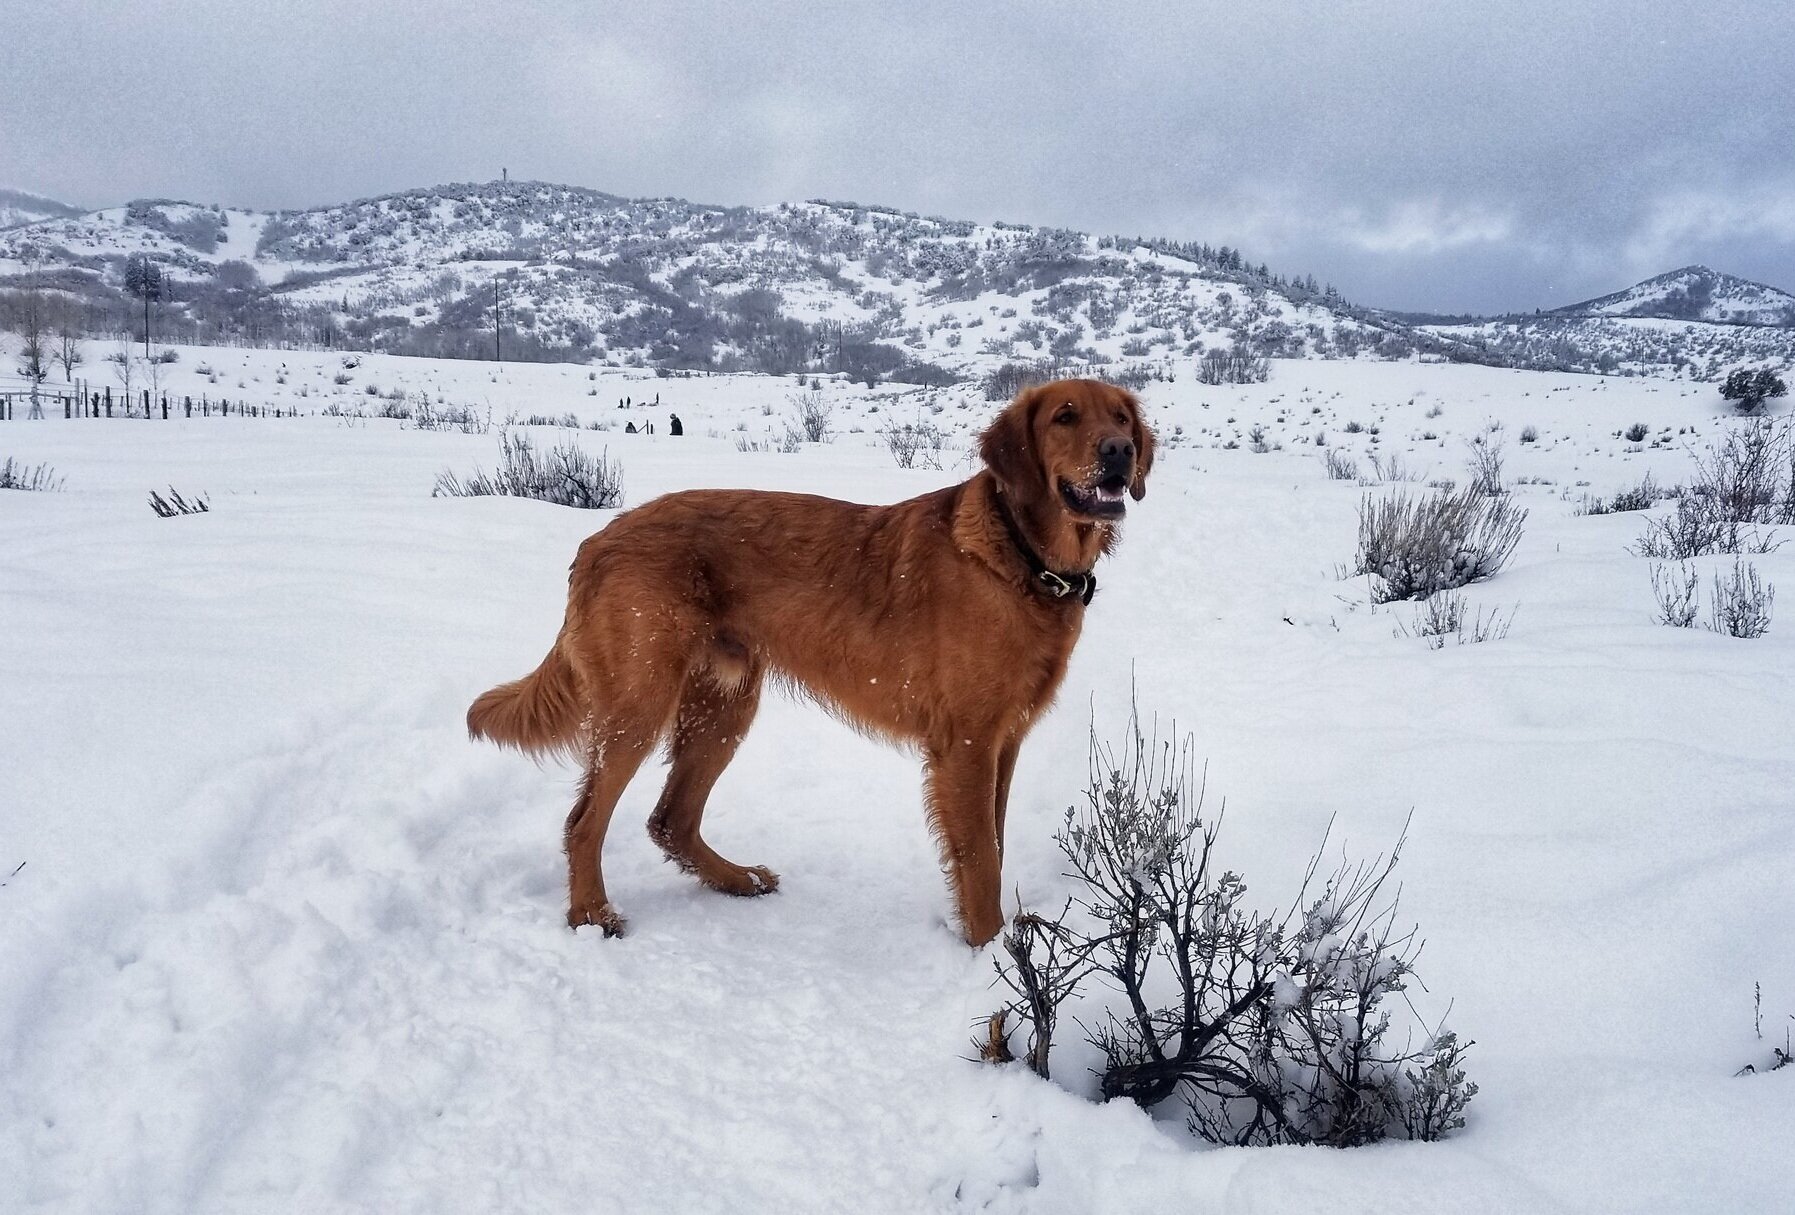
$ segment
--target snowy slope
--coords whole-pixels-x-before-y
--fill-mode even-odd
[[[1795,294],[1695,264],[1650,278],[1622,291],[1557,309],[1555,313],[1581,316],[1640,317],[1750,325],[1795,326]]]
[[[424,188],[312,210],[266,213],[153,199],[36,226],[26,236],[0,237],[0,274],[18,271],[27,253],[60,276],[60,287],[104,304],[118,304],[126,259],[145,255],[161,264],[175,287],[165,313],[179,326],[228,340],[277,334],[290,342],[418,353],[467,354],[488,348],[494,306],[503,311],[516,351],[541,350],[629,365],[787,371],[866,363],[881,375],[906,362],[965,370],[1017,359],[1157,367],[1241,342],[1268,356],[1406,356],[1429,340],[1347,304],[1329,290],[1246,265],[1236,251],[923,216],[852,203],[816,201],[755,208],[710,206],[677,199],[629,199],[553,183],[489,182]],[[220,290],[251,272],[249,297]]]
[[[1474,1039],[1472,1123],[1454,1140],[1353,1150],[1206,1150],[1180,1124],[967,1061],[972,1022],[993,1006],[989,961],[959,944],[919,810],[915,764],[802,704],[771,697],[713,801],[709,833],[723,852],[782,872],[777,896],[745,903],[709,895],[661,861],[639,827],[658,790],[648,770],[619,808],[606,865],[633,935],[609,942],[562,928],[559,835],[573,774],[467,742],[461,717],[472,694],[532,667],[559,624],[570,554],[606,517],[523,501],[431,499],[436,472],[491,462],[495,436],[423,432],[380,418],[6,423],[0,454],[52,463],[68,482],[61,494],[0,493],[0,878],[0,1160],[8,1210],[39,1212],[454,1211],[1768,1211],[1786,1209],[1791,1072],[1734,1078],[1769,1051],[1752,1036],[1751,984],[1762,981],[1768,1034],[1794,1009],[1795,848],[1788,834],[1795,630],[1782,620],[1759,642],[1654,626],[1636,516],[1574,517],[1571,500],[1653,475],[1669,483],[1734,422],[1710,387],[1449,366],[1284,362],[1266,385],[1213,390],[1182,380],[1147,397],[1167,446],[1094,604],[1060,704],[1023,749],[1005,883],[1027,905],[1056,907],[1067,889],[1049,835],[1082,782],[1087,721],[1119,727],[1132,677],[1142,705],[1194,731],[1212,795],[1229,803],[1221,851],[1267,906],[1286,901],[1326,823],[1355,855],[1386,848],[1412,812],[1402,904],[1428,937],[1418,1008]],[[696,485],[768,486],[888,502],[964,476],[964,443],[993,407],[964,397],[829,387],[840,436],[792,455],[736,449],[779,423],[791,383],[761,376],[668,380],[389,358],[357,372],[505,410],[525,405],[614,428],[573,437],[622,460],[629,502]],[[1519,612],[1506,639],[1433,653],[1332,571],[1350,553],[1361,487],[1322,479],[1314,435],[1357,456],[1398,453],[1422,477],[1463,476],[1464,439],[1540,430],[1508,456],[1531,520],[1515,564],[1471,599]],[[872,428],[935,406],[957,427],[944,472],[895,470]],[[234,351],[246,385],[289,388],[306,377],[291,353]],[[150,487],[209,492],[210,514],[162,521],[143,504]],[[618,430],[679,410],[686,438]],[[1769,581],[1795,586],[1795,557],[1755,558]],[[1676,441],[1628,443],[1612,436],[1635,421]],[[185,349],[181,374],[215,352]]]
[[[0,230],[47,220],[75,216],[83,213],[81,208],[37,195],[12,189],[0,188]]]

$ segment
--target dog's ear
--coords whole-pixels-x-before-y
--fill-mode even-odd
[[[1129,490],[1131,497],[1138,501],[1145,497],[1146,481],[1154,460],[1156,439],[1153,429],[1144,421],[1139,400],[1130,393],[1129,398],[1133,417],[1132,436],[1136,452],[1134,471]]]
[[[1036,487],[1045,478],[1035,440],[1035,419],[1043,391],[1038,385],[1021,389],[1012,402],[984,431],[980,440],[980,457],[1004,488],[1019,494]]]

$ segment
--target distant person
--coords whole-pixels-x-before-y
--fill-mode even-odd
[[[675,436],[683,435],[683,426],[677,414],[671,414],[669,422],[669,434]]]

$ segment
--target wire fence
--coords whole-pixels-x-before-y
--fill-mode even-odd
[[[24,380],[0,380],[0,423],[48,419],[129,418],[156,420],[201,417],[234,417],[275,418],[296,416],[299,410],[255,403],[246,398],[231,399],[157,392],[147,389],[115,392],[110,385],[97,388],[86,381],[76,380],[60,385],[48,383],[34,385]]]

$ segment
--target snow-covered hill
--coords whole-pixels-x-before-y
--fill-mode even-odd
[[[1738,363],[1795,363],[1795,328],[1770,328],[1795,322],[1795,296],[1693,266],[1586,305],[1535,316],[1440,324],[1356,306],[1310,276],[1277,274],[1228,247],[921,216],[877,206],[819,200],[762,207],[711,206],[673,198],[630,199],[574,186],[512,181],[436,186],[299,211],[269,212],[151,199],[0,232],[0,289],[33,286],[76,297],[100,332],[139,327],[138,308],[122,291],[128,259],[151,258],[168,279],[154,324],[175,341],[363,350],[454,357],[592,361],[601,365],[718,371],[839,372],[859,380],[940,383],[1017,362],[1071,369],[1094,367],[1136,383],[1190,372],[1203,355],[1234,350],[1263,358],[1437,358],[1531,369],[1720,376]]]
[[[1695,264],[1650,278],[1621,291],[1554,310],[1557,315],[1651,318],[1747,325],[1795,326],[1795,296],[1780,289],[1709,269]]]
[[[82,208],[23,191],[0,188],[0,230],[36,223],[44,220],[76,216],[82,214]]]
[[[161,265],[171,284],[168,322],[186,340],[286,341],[412,353],[484,356],[497,342],[514,357],[592,357],[615,364],[781,372],[818,369],[928,379],[939,369],[961,372],[1015,360],[1155,369],[1238,346],[1265,357],[1406,356],[1441,343],[1345,301],[1310,278],[1282,278],[1225,247],[1103,237],[1065,230],[925,217],[854,203],[816,201],[755,208],[710,206],[673,199],[626,199],[587,189],[528,181],[431,187],[312,210],[269,213],[148,199],[0,236],[0,276],[19,277],[30,254],[43,282],[126,312],[121,286],[127,259],[145,255]]]

